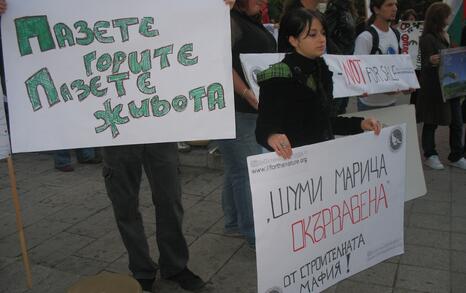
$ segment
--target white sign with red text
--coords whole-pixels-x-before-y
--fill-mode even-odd
[[[333,94],[335,98],[353,96],[360,96],[366,93],[368,95],[380,93],[395,92],[412,89],[420,88],[410,56],[409,55],[323,55],[324,58],[329,68],[333,73],[334,89]]]
[[[400,32],[400,47],[402,51],[402,54],[409,54],[411,57],[414,66],[416,70],[421,70],[421,59],[419,47],[419,40],[421,35],[422,35],[424,23],[423,21],[401,21],[398,29]]]
[[[369,133],[345,137],[340,139],[293,149],[293,157],[288,160],[283,160],[274,153],[270,153],[248,157],[248,165],[253,201],[256,242],[258,293],[284,292],[319,292],[346,278],[396,255],[404,253],[403,224],[405,190],[406,124],[384,128],[379,136]]]
[[[407,90],[411,88],[416,89],[420,87],[414,70],[410,55],[322,55],[333,74],[334,89],[333,94],[334,98],[354,96],[360,96],[365,93],[369,94],[393,92]],[[256,77],[259,72],[266,69],[271,65],[282,61],[284,57],[284,53],[271,53],[267,54],[241,54],[240,57],[242,64],[244,74],[249,85],[257,97],[259,97],[259,88]]]

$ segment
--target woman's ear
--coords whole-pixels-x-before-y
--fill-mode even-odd
[[[288,41],[295,49],[298,45],[299,40],[293,36],[289,36]]]

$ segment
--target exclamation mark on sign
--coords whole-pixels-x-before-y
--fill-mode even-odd
[[[350,271],[349,267],[350,257],[350,253],[346,255],[347,263],[347,273],[351,272]]]

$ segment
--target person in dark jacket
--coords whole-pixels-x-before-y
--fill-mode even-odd
[[[424,30],[420,39],[421,61],[421,74],[420,83],[421,87],[419,99],[417,99],[416,109],[420,120],[424,123],[422,131],[422,145],[425,159],[424,163],[431,168],[439,170],[445,168],[438,156],[435,145],[435,131],[439,125],[450,125],[450,153],[448,157],[450,165],[466,170],[466,161],[463,157],[464,151],[462,140],[463,125],[459,98],[450,99],[445,102],[443,101],[438,68],[440,61],[440,51],[450,47],[449,38],[444,29],[451,14],[451,9],[447,4],[440,2],[435,2],[427,9],[424,25]]]
[[[225,173],[222,194],[222,206],[224,213],[224,233],[232,235],[240,234],[245,237],[250,248],[255,248],[255,238],[252,202],[247,165],[247,156],[261,154],[263,148],[255,141],[254,133],[257,116],[258,99],[248,85],[241,64],[240,53],[276,53],[276,42],[274,37],[263,25],[260,20],[260,10],[264,0],[237,0],[231,14],[232,57],[236,128],[236,139],[218,140],[219,151],[222,153]]]
[[[335,117],[332,104],[332,74],[321,57],[325,50],[326,41],[324,20],[321,14],[304,9],[296,9],[291,11],[283,17],[281,29],[288,40],[288,51],[293,51],[279,63],[272,66],[258,75],[258,80],[260,87],[260,95],[259,114],[256,127],[256,140],[267,149],[275,152],[280,156],[288,160],[292,154],[292,148],[333,139],[335,134],[356,134],[366,130],[373,130],[378,134],[381,128],[380,123],[375,119]]]
[[[334,46],[339,49],[334,52],[329,51],[328,53],[334,54],[353,55],[356,37],[356,25],[357,15],[353,0],[329,0],[327,6],[325,13],[325,19],[327,23],[327,39],[331,39],[334,45]],[[346,113],[346,109],[349,101],[348,97],[333,100],[336,108],[337,114],[338,115]]]

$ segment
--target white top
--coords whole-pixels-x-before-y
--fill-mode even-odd
[[[379,48],[382,54],[399,54],[398,48],[399,48],[398,40],[395,34],[391,28],[386,32],[380,30],[376,26],[372,25],[372,26],[377,32],[379,36]],[[359,97],[360,101],[364,104],[368,106],[372,106],[379,107],[388,106],[397,102],[398,95],[374,94],[367,97]],[[371,51],[372,47],[372,36],[370,32],[365,31],[358,35],[356,40],[355,45],[354,55],[369,55]]]

